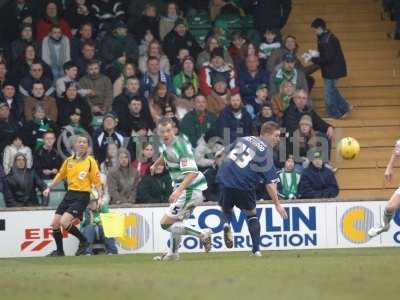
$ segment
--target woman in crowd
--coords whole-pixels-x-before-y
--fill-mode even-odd
[[[16,62],[21,56],[22,58],[26,46],[31,45],[35,47],[33,48],[39,49],[38,44],[35,40],[33,34],[33,26],[30,24],[24,24],[20,32],[20,38],[17,39],[12,42],[11,47],[11,54],[12,62]]]
[[[139,181],[140,176],[138,172],[131,164],[130,154],[129,151],[124,148],[120,148],[118,151],[117,160],[117,164],[108,174],[107,178],[107,182],[109,189],[110,200],[110,204],[122,204],[127,203],[134,204],[136,201],[136,195],[137,185]]]
[[[63,19],[60,15],[59,9],[56,1],[48,1],[45,7],[45,10],[42,18],[37,22],[36,27],[36,36],[38,41],[41,42],[50,32],[53,25],[58,25],[61,29],[63,34],[67,36],[70,40],[72,38],[72,34],[70,25]]]
[[[24,153],[16,153],[13,162],[11,172],[6,176],[5,181],[4,193],[6,205],[8,207],[18,207],[35,206],[39,205],[36,189],[38,189],[42,192],[48,187],[39,177],[34,170],[28,167],[28,160]]]
[[[30,148],[24,145],[23,141],[23,137],[19,134],[16,134],[13,138],[11,144],[5,147],[5,148],[3,156],[3,168],[6,175],[9,174],[15,162],[15,157],[17,153],[21,153],[25,156],[26,160],[26,167],[30,169],[31,167],[32,169],[33,161],[32,152]]]
[[[167,74],[170,74],[170,63],[168,57],[163,53],[161,45],[158,41],[154,39],[154,40],[149,43],[147,51],[145,55],[139,57],[139,70],[143,73],[147,72],[147,61],[149,57],[155,57],[159,58],[160,64],[160,70]]]
[[[151,115],[155,123],[163,116],[168,112],[172,112],[175,116],[176,110],[176,105],[175,103],[176,99],[174,95],[168,91],[166,83],[159,82],[156,87],[152,96],[149,102],[150,110]]]
[[[134,62],[130,62],[128,61],[123,68],[123,70],[121,74],[116,80],[113,85],[113,96],[114,98],[118,96],[123,92],[124,88],[126,88],[128,79],[134,77],[139,77],[139,71],[138,71]]]
[[[147,142],[143,144],[143,147],[140,155],[138,159],[137,159],[132,162],[132,166],[138,171],[141,178],[143,177],[150,172],[150,168],[151,166],[154,162],[154,154],[155,156],[154,146],[150,143]]]
[[[280,89],[280,93],[272,96],[272,110],[274,114],[278,119],[278,120],[282,120],[284,113],[293,99],[295,88],[294,84],[290,81],[286,81],[281,84]]]
[[[211,57],[211,53],[215,48],[219,48],[221,46],[217,38],[213,36],[209,36],[207,40],[205,47],[205,49],[201,52],[200,53],[197,58],[196,67],[199,71],[200,70],[202,66],[206,63],[210,61]],[[224,50],[224,61],[228,64],[233,64],[232,58],[231,57],[228,52],[228,51]]]
[[[113,169],[117,164],[118,146],[118,145],[114,143],[111,143],[107,145],[106,153],[106,157],[104,161],[101,163],[100,168],[101,173],[107,175],[109,171]]]

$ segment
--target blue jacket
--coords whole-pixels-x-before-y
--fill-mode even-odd
[[[147,99],[152,96],[153,93],[156,85],[148,74],[147,71],[143,76],[140,83],[140,94],[143,95]],[[159,81],[160,82],[165,83],[167,86],[168,91],[174,94],[176,93],[174,85],[171,77],[167,74],[161,71],[160,70]]]
[[[223,141],[228,144],[232,143],[239,137],[252,136],[252,120],[250,115],[244,107],[241,108],[242,115],[241,119],[236,119],[231,108],[228,105],[222,112],[219,117],[217,121],[217,132],[219,137],[224,138],[224,131],[229,129],[229,135],[230,141]]]
[[[240,69],[238,75],[239,79],[239,83],[240,93],[243,99],[245,104],[251,104],[255,110],[255,114],[259,112],[259,105],[255,103],[256,94],[256,90],[259,85],[264,84],[269,86],[269,76],[265,70],[259,70],[254,79],[245,68],[241,70]]]
[[[305,199],[326,198],[333,198],[337,196],[339,192],[339,189],[334,173],[329,169],[324,166],[320,169],[318,169],[311,163],[309,167],[308,167],[302,172],[298,190],[298,194],[299,198]]]

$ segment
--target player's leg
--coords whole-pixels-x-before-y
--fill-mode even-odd
[[[252,254],[255,256],[261,256],[260,247],[260,225],[259,220],[256,213],[256,209],[255,208],[251,210],[244,210],[246,217],[248,227],[252,242]]]
[[[221,207],[222,213],[221,221],[224,223],[224,239],[225,245],[228,249],[233,247],[233,237],[232,230],[230,225],[233,218],[233,213],[234,215],[233,209],[234,205],[232,200],[231,200],[233,196],[234,198],[235,192],[223,187],[221,187],[220,194],[220,199],[219,203]]]
[[[61,215],[56,213],[53,218],[51,225],[53,237],[56,244],[56,250],[52,252],[48,255],[46,256],[64,256],[63,241],[63,237],[61,229]]]
[[[72,224],[73,218],[74,220],[77,216],[74,215],[69,212],[65,212],[62,216],[61,220],[61,224],[64,229],[74,236],[79,240],[79,246],[77,252],[76,250],[76,255],[78,256],[84,254],[89,245],[85,237],[76,226]]]
[[[374,237],[384,232],[388,231],[390,227],[390,223],[396,211],[400,206],[400,187],[392,196],[390,200],[388,202],[385,208],[383,217],[383,221],[381,225],[376,227],[371,228],[368,232],[369,237]]]

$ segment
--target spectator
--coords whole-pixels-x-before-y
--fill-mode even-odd
[[[201,51],[201,48],[192,34],[188,31],[188,27],[186,21],[182,18],[178,18],[175,23],[174,30],[173,30],[165,36],[163,43],[163,48],[171,64],[174,65],[177,63],[177,59],[179,50],[184,48],[189,50],[190,55],[196,59],[198,55]]]
[[[201,136],[205,135],[206,133],[211,134],[216,134],[216,116],[207,110],[207,101],[205,97],[201,94],[196,96],[194,104],[194,109],[190,112],[186,114],[181,123],[181,129],[182,133],[186,135],[194,148],[197,146],[197,143]]]
[[[279,40],[279,34],[276,30],[268,28],[267,28],[264,33],[264,41],[260,44],[259,49],[259,57],[261,60],[261,64],[265,66],[267,61],[271,55],[273,51],[274,51],[281,48],[281,44]]]
[[[87,66],[87,74],[80,79],[79,82],[80,87],[87,90],[90,90],[87,95],[86,98],[91,107],[93,115],[102,115],[106,113],[111,111],[112,101],[112,84],[109,78],[100,72],[100,62],[96,60],[92,60]]]
[[[92,23],[83,23],[83,24],[79,26],[79,32],[72,38],[71,43],[71,57],[72,61],[76,62],[82,55],[82,50],[85,43],[96,43],[92,40],[94,39],[93,27]]]
[[[79,88],[77,82],[68,82],[65,87],[65,91],[62,98],[57,99],[58,117],[58,127],[62,127],[68,125],[70,122],[70,114],[78,108],[82,117],[81,123],[83,127],[88,131],[89,131],[93,117],[92,116],[90,105],[87,102],[87,101],[78,94]]]
[[[131,164],[130,153],[126,149],[122,148],[118,150],[118,156],[117,165],[114,169],[110,171],[107,180],[108,185],[109,189],[110,199],[110,204],[122,204],[126,203],[133,204],[136,202],[136,195],[137,187],[139,180],[140,176],[138,172]]]
[[[234,65],[237,70],[247,69],[246,68],[246,58],[250,56],[254,56],[259,57],[258,47],[255,43],[251,42],[247,42],[247,43],[243,45],[242,50],[240,54],[234,61]]]
[[[57,98],[62,98],[65,96],[66,88],[67,84],[71,86],[71,83],[76,83],[78,72],[78,68],[76,64],[71,61],[64,63],[63,68],[64,72],[64,76],[60,78],[56,81],[56,92]],[[83,89],[79,89],[78,85],[75,86],[78,87],[78,92],[80,95],[84,97],[88,91]]]
[[[91,41],[87,41],[82,44],[82,46],[81,55],[76,59],[76,63],[78,67],[79,73],[78,77],[80,78],[86,74],[88,65],[93,61],[96,60],[101,64],[101,60],[97,57],[96,52],[96,45],[95,43]]]
[[[334,173],[330,169],[325,166],[323,162],[321,152],[315,151],[311,156],[311,163],[302,173],[298,189],[299,198],[304,199],[329,198],[334,198],[339,194],[339,189]]]
[[[303,71],[306,76],[307,86],[308,84],[308,90],[311,91],[315,83],[315,79],[311,75],[320,68],[314,64],[309,65],[306,67],[302,64],[301,60],[297,57],[297,53],[299,48],[295,37],[289,34],[285,39],[282,47],[274,50],[271,54],[267,62],[266,66],[269,73],[273,73],[276,69],[280,67],[280,65],[283,61],[284,54],[290,53],[295,56],[295,68]]]
[[[176,20],[180,17],[181,13],[179,10],[177,3],[173,1],[169,1],[166,5],[166,11],[165,16],[162,16],[160,20],[159,30],[160,40],[163,40],[167,34],[173,30],[175,25]]]
[[[200,72],[200,90],[203,95],[207,96],[211,95],[212,91],[212,87],[217,78],[224,78],[229,90],[233,93],[238,91],[236,80],[237,75],[235,70],[233,66],[226,64],[223,57],[223,48],[215,48],[211,55],[211,60],[209,64],[204,64]]]
[[[45,94],[45,90],[43,82],[34,82],[33,85],[31,93],[32,93],[32,96],[26,97],[24,102],[24,109],[25,119],[27,122],[32,120],[33,118],[34,109],[37,105],[41,105],[49,119],[57,123],[58,111],[55,99],[46,95]]]
[[[136,160],[140,155],[143,147],[143,144],[152,140],[153,140],[153,134],[152,130],[148,127],[146,123],[138,123],[138,127],[139,129],[133,134],[135,135],[130,136],[126,146],[126,149],[130,152],[131,158],[132,161]]]
[[[21,81],[20,80],[19,91],[23,96],[31,96],[34,83],[39,82],[43,84],[44,92],[45,96],[53,96],[55,92],[53,85],[52,74],[49,78],[45,72],[46,65],[40,61],[36,61],[31,64],[28,76],[23,77]]]
[[[160,36],[159,35],[159,19],[158,15],[157,8],[153,3],[149,3],[145,5],[142,15],[136,19],[131,19],[137,21],[132,23],[129,30],[135,37],[137,41],[141,41],[145,36],[147,34],[152,34],[153,38],[159,40]]]
[[[255,21],[255,25],[256,29],[260,32],[260,34],[264,33],[267,28],[274,28],[280,30],[285,26],[288,20],[291,10],[291,0],[270,0],[258,1],[252,0],[248,2],[252,5],[251,9],[253,13]]]
[[[25,143],[29,147],[34,151],[36,151],[42,147],[44,143],[43,138],[44,133],[50,131],[55,132],[56,128],[55,123],[51,120],[47,118],[46,113],[44,109],[41,104],[37,104],[34,108],[33,115],[33,119],[27,122],[22,129],[23,134]]]
[[[5,62],[0,62],[0,88],[3,88],[6,81],[7,82],[8,80],[7,72],[8,73],[7,67]]]
[[[7,42],[11,42],[17,38],[19,28],[20,28],[25,24],[33,24],[33,12],[31,4],[26,0],[15,0],[13,1],[7,1],[8,3],[3,6],[0,16],[1,24],[0,31],[4,33],[4,36]]]
[[[339,41],[335,35],[327,29],[325,21],[317,17],[310,26],[314,29],[318,39],[318,48],[319,56],[312,58],[312,62],[320,66],[323,79],[324,79],[324,94],[327,111],[330,117],[338,119],[342,118],[352,110],[352,106],[343,98],[336,86],[338,79],[345,77],[347,74],[346,64],[343,52]]]
[[[125,20],[126,14],[124,7],[123,1],[101,0],[93,0],[91,7],[93,9],[96,19],[96,23],[98,27],[100,32],[104,33],[111,30],[112,22],[115,20]]]
[[[0,153],[3,153],[3,151],[6,146],[7,145],[12,142],[12,137],[16,135],[18,130],[20,126],[11,118],[10,117],[10,109],[7,103],[3,102],[0,102]]]
[[[256,112],[256,114],[260,114],[262,107],[264,107],[267,102],[270,107],[271,103],[268,100],[268,88],[266,84],[260,84],[260,85],[256,87],[256,94],[254,102],[254,106],[252,106],[246,105],[246,108],[253,118],[254,116],[255,118],[254,112]]]
[[[183,48],[178,51],[178,55],[176,63],[172,66],[172,75],[176,75],[182,71],[183,69],[183,62],[185,58],[190,56],[190,53],[188,49],[184,48]]]
[[[30,148],[24,145],[23,141],[23,137],[18,133],[12,137],[12,143],[9,145],[5,147],[3,155],[3,168],[6,175],[8,175],[10,172],[15,162],[16,154],[21,153],[25,156],[25,161],[27,168],[31,168],[32,166],[33,161],[32,156],[32,152]]]
[[[24,103],[22,97],[18,94],[16,93],[16,89],[15,85],[11,82],[7,81],[3,83],[2,91],[0,99],[0,103],[3,103],[7,104],[10,110],[10,118],[12,123],[22,125],[24,118]],[[0,63],[0,67],[1,69],[1,65]]]
[[[12,171],[6,176],[4,193],[6,205],[8,207],[26,207],[39,205],[36,189],[39,189],[42,193],[48,186],[37,176],[36,172],[29,167],[29,159],[22,153],[16,153],[13,158]]]
[[[69,39],[65,36],[63,34],[60,27],[57,25],[53,25],[49,34],[43,39],[41,48],[42,56],[43,61],[47,63],[51,67],[54,80],[59,79],[63,74],[63,64],[71,60],[71,54],[70,43]]]
[[[214,133],[210,132],[205,133],[207,134],[201,136],[197,143],[197,145],[194,150],[194,154],[195,160],[200,170],[204,171],[209,168],[212,168],[216,166],[216,161],[217,153],[220,153],[224,148],[221,138],[214,136]]]
[[[236,5],[233,1],[219,0],[212,0],[210,3],[210,16],[213,21],[226,15],[231,16],[244,16],[244,13],[242,9]]]
[[[230,91],[227,89],[227,85],[225,81],[222,77],[220,78],[217,77],[215,81],[214,80],[213,89],[211,95],[207,97],[207,107],[211,113],[215,114],[218,117],[220,114],[229,103],[231,95]]]
[[[217,38],[213,36],[211,36],[207,38],[205,49],[201,52],[200,53],[197,58],[196,68],[199,70],[203,67],[203,65],[210,62],[211,58],[211,54],[215,48],[220,48],[221,46]],[[228,65],[232,65],[233,63],[232,59],[230,55],[226,50],[222,48],[224,60]]]
[[[118,145],[113,143],[111,143],[107,145],[106,152],[106,156],[105,160],[101,163],[100,168],[101,173],[107,176],[109,171],[117,165]]]
[[[107,144],[112,143],[117,144],[119,149],[123,145],[124,139],[120,133],[116,131],[117,120],[114,114],[109,113],[104,116],[103,120],[103,124],[101,128],[95,133],[94,138],[94,153],[97,160],[101,163],[105,160]]]
[[[270,97],[272,97],[279,92],[281,84],[285,81],[290,81],[295,85],[296,89],[300,89],[308,91],[308,87],[306,79],[304,72],[299,69],[295,68],[295,63],[296,59],[294,55],[289,53],[286,53],[283,58],[282,66],[277,68],[271,75],[270,82],[269,81],[270,87]]]
[[[273,114],[271,106],[269,102],[268,103],[266,102],[260,106],[261,108],[259,112],[255,117],[256,118],[252,121],[253,127],[253,135],[255,136],[259,136],[262,125],[267,122],[274,122],[279,124],[278,120],[277,119]]]
[[[247,56],[246,60],[246,68],[239,71],[239,83],[240,93],[249,112],[253,116],[259,112],[261,103],[258,103],[257,100],[261,100],[264,102],[265,100],[257,96],[257,91],[262,89],[260,87],[262,86],[264,90],[267,89],[268,79],[268,74],[263,70],[259,68],[259,58],[253,55],[251,56]]]
[[[128,33],[126,24],[122,20],[118,20],[113,22],[112,32],[105,36],[101,44],[101,56],[106,64],[107,65],[114,64],[118,64],[121,66],[125,65],[127,60],[135,61],[139,58],[138,46],[133,36]],[[119,70],[122,71],[122,66]]]
[[[243,106],[242,100],[240,94],[237,93],[232,95],[230,99],[229,105],[223,110],[217,121],[217,128],[218,136],[224,139],[224,143],[227,144],[233,143],[238,137],[248,136],[252,135],[252,123],[251,116]]]
[[[152,203],[168,203],[169,197],[173,191],[171,179],[169,173],[165,170],[165,166],[162,164],[155,167],[154,175],[148,174],[143,177],[138,186],[137,191],[137,199],[136,203],[143,203],[147,204]]]
[[[85,129],[82,124],[81,112],[79,108],[74,108],[76,109],[69,113],[69,117],[70,123],[66,125],[61,128],[61,132],[59,138],[61,141],[60,146],[61,150],[65,157],[69,157],[69,156],[73,155],[73,137],[77,135],[88,135],[88,133]]]
[[[136,77],[132,77],[127,79],[127,82],[126,87],[123,88],[123,92],[113,100],[112,109],[118,116],[127,111],[130,100],[134,97],[140,97],[141,99],[140,83],[139,79]],[[149,111],[147,100],[148,99],[142,99],[145,107],[143,108],[147,111]]]
[[[91,198],[88,206],[85,210],[83,215],[83,219],[81,225],[81,230],[83,235],[86,239],[89,245],[86,249],[86,253],[85,254],[90,256],[94,254],[93,248],[95,243],[100,243],[104,244],[105,250],[106,255],[117,255],[118,251],[115,240],[114,238],[109,238],[105,236],[104,231],[101,220],[100,215],[109,213],[108,204],[104,204],[99,207],[99,205],[96,198]]]
[[[149,105],[152,118],[154,122],[158,122],[160,118],[168,112],[172,112],[175,116],[176,110],[176,103],[175,105],[176,98],[173,94],[168,91],[166,84],[159,82],[155,89],[154,93],[149,102]]]
[[[160,70],[166,74],[170,74],[170,63],[168,57],[164,54],[162,50],[161,45],[157,40],[152,40],[148,45],[147,50],[145,55],[140,56],[139,61],[139,68],[142,73],[146,73],[148,71],[147,66],[147,62],[149,57],[156,57],[159,59],[160,65]]]
[[[145,98],[149,98],[150,94],[151,96],[159,82],[164,83],[167,87],[170,92],[174,93],[175,91],[171,77],[160,69],[160,60],[156,57],[149,57],[147,61],[147,69],[148,71],[144,73],[141,82],[141,93]]]
[[[39,150],[35,152],[34,157],[34,168],[38,176],[43,180],[51,180],[54,178],[62,164],[63,161],[57,150],[55,146],[56,136],[54,132],[48,131],[43,136],[44,144]]]
[[[281,84],[280,88],[280,92],[279,94],[275,94],[272,98],[272,110],[274,114],[278,119],[280,121],[281,121],[283,117],[285,112],[289,106],[292,101],[293,97],[294,97],[295,87],[293,83],[289,81],[285,81]]]
[[[129,137],[137,134],[138,131],[144,126],[148,128],[154,129],[155,126],[153,121],[147,111],[143,107],[143,101],[139,96],[134,96],[129,100],[128,110],[122,111],[118,114],[118,128],[121,133],[125,136]]]
[[[14,40],[11,45],[11,58],[13,63],[17,62],[17,60],[23,56],[25,48],[29,45],[33,45],[38,50],[39,46],[36,42],[33,36],[33,28],[31,24],[24,24],[21,29],[19,38]]]
[[[48,1],[45,7],[45,11],[42,18],[37,22],[36,27],[36,36],[38,41],[40,42],[49,34],[51,30],[54,25],[58,25],[61,29],[62,33],[70,39],[72,38],[71,29],[69,25],[60,15],[58,6],[56,1]]]
[[[121,74],[113,84],[113,96],[114,98],[118,96],[122,93],[124,89],[127,85],[128,79],[132,77],[136,77],[139,75],[135,65],[133,62],[128,61],[124,66]]]
[[[150,174],[150,167],[153,165],[154,161],[155,151],[153,145],[147,142],[143,144],[139,158],[135,160],[133,160],[132,165],[138,172],[140,176],[142,179],[145,175]]]
[[[246,44],[246,39],[240,31],[239,31],[232,33],[231,40],[231,44],[228,49],[229,54],[232,59],[235,66],[238,66],[242,60],[243,53],[244,49],[243,49]]]
[[[197,93],[195,92],[195,88],[191,82],[185,82],[181,87],[181,95],[180,97],[176,99],[176,115],[179,120],[182,120],[185,115],[194,108],[194,100]]]
[[[177,96],[181,96],[181,88],[184,83],[190,82],[194,88],[195,89],[195,93],[197,94],[199,89],[199,79],[194,69],[194,65],[195,61],[192,57],[188,56],[183,61],[182,67],[183,65],[183,67],[181,72],[174,76],[174,83],[176,91]]]
[[[302,90],[297,90],[294,95],[293,101],[292,101],[287,109],[284,114],[283,121],[283,126],[290,135],[297,129],[300,120],[303,115],[308,115],[312,118],[313,129],[322,133],[326,134],[329,139],[333,138],[334,131],[333,127],[327,123],[311,108],[307,105],[308,99],[308,95],[306,91]]]
[[[83,24],[88,24],[89,22],[93,24],[96,22],[95,13],[93,9],[90,5],[89,1],[85,0],[71,0],[67,6],[65,13],[65,18],[72,30],[74,32],[80,29]]]
[[[300,175],[295,169],[295,164],[293,156],[289,156],[285,163],[285,166],[278,173],[280,180],[278,184],[278,190],[279,194],[283,199],[290,200],[297,198],[298,191],[298,187],[300,180]]]

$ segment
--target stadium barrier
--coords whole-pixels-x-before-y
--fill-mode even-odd
[[[370,247],[387,247],[400,245],[400,212],[398,211],[392,223],[390,231],[370,240],[367,234],[368,229],[379,222],[386,202],[380,199],[368,200],[355,200],[343,201],[336,199],[327,200],[297,200],[284,202],[289,218],[284,221],[280,218],[270,201],[260,202],[257,209],[261,225],[261,244],[263,250],[321,249]],[[22,257],[43,256],[55,248],[49,225],[55,211],[44,208],[22,208],[20,209],[0,209],[0,257]],[[126,237],[117,241],[120,254],[161,252],[166,251],[169,234],[160,228],[159,221],[165,210],[165,205],[138,205],[129,207],[112,207],[112,211],[121,212],[125,214]],[[225,251],[222,234],[223,226],[219,218],[221,211],[215,203],[207,203],[195,209],[193,216],[187,222],[197,228],[211,227],[214,231],[213,242],[213,251]],[[232,224],[234,235],[234,251],[248,251],[251,242],[246,223],[245,216],[239,210],[235,210],[235,217]],[[181,252],[197,252],[202,250],[198,239],[187,235],[182,240]],[[77,240],[73,237],[69,237],[65,232],[64,246],[67,255],[72,255],[77,247]]]

